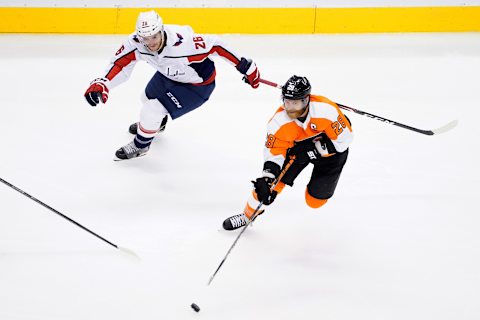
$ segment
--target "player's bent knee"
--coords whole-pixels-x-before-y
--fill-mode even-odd
[[[150,99],[146,96],[145,92],[143,92],[141,96],[141,100],[144,109],[148,109],[157,114],[163,115],[163,116],[168,114],[168,111],[162,103],[157,99],[156,98]]]
[[[325,204],[328,200],[329,199],[320,199],[316,198],[309,194],[308,189],[306,189],[305,194],[305,199],[308,206],[315,209],[319,208]]]

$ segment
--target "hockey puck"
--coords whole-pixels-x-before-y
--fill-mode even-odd
[[[192,302],[191,307],[195,312],[199,312],[200,310],[200,309],[197,304],[193,303]]]

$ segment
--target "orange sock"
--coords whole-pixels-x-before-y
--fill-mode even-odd
[[[250,206],[248,202],[247,203],[244,209],[244,213],[247,217],[247,218],[251,219],[252,216],[255,210],[255,209]]]
[[[307,188],[305,192],[305,199],[308,206],[315,209],[318,208],[319,208],[325,204],[328,200],[329,199],[318,199],[310,195]]]
[[[259,204],[258,197],[255,191],[253,189],[251,195],[252,196],[250,196],[244,209],[244,214],[250,219],[252,216],[256,208]],[[282,191],[285,186],[284,182],[280,182],[275,186],[274,190],[278,193]],[[265,209],[260,209],[258,215],[263,214],[264,210]]]

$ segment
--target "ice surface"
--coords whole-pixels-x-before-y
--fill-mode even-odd
[[[217,87],[209,102],[200,109],[169,123],[164,134],[155,140],[147,156],[129,161],[113,162],[114,151],[131,140],[127,126],[138,119],[140,94],[153,72],[149,66],[139,63],[130,81],[112,91],[108,103],[92,109],[82,97],[90,81],[101,74],[124,37],[120,36],[0,35],[0,68],[2,72],[0,96],[0,176],[118,245],[134,250],[143,260],[132,261],[108,245],[0,183],[0,319],[5,320],[255,319],[394,320],[480,319],[480,218],[477,207],[479,192],[478,148],[480,41],[478,34],[383,34],[377,35],[223,36],[233,49],[256,60],[263,78],[282,83],[292,74],[309,76],[315,92],[343,104],[423,129],[434,129],[458,118],[459,124],[454,130],[437,136],[425,136],[350,113],[356,137],[334,198],[320,210],[309,209],[303,200],[309,171],[302,174],[293,188],[288,188],[243,236],[209,288],[205,286],[237,234],[220,231],[222,219],[240,212],[251,189],[250,180],[260,174],[266,123],[280,103],[278,90],[264,85],[255,91],[243,83],[237,71],[224,61],[217,59]],[[197,315],[189,306],[193,301],[202,309]]]

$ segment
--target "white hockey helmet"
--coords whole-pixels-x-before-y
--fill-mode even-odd
[[[161,17],[154,10],[146,12],[141,12],[138,17],[136,24],[136,32],[138,36],[143,37],[147,37],[152,36],[163,30],[163,22]]]

